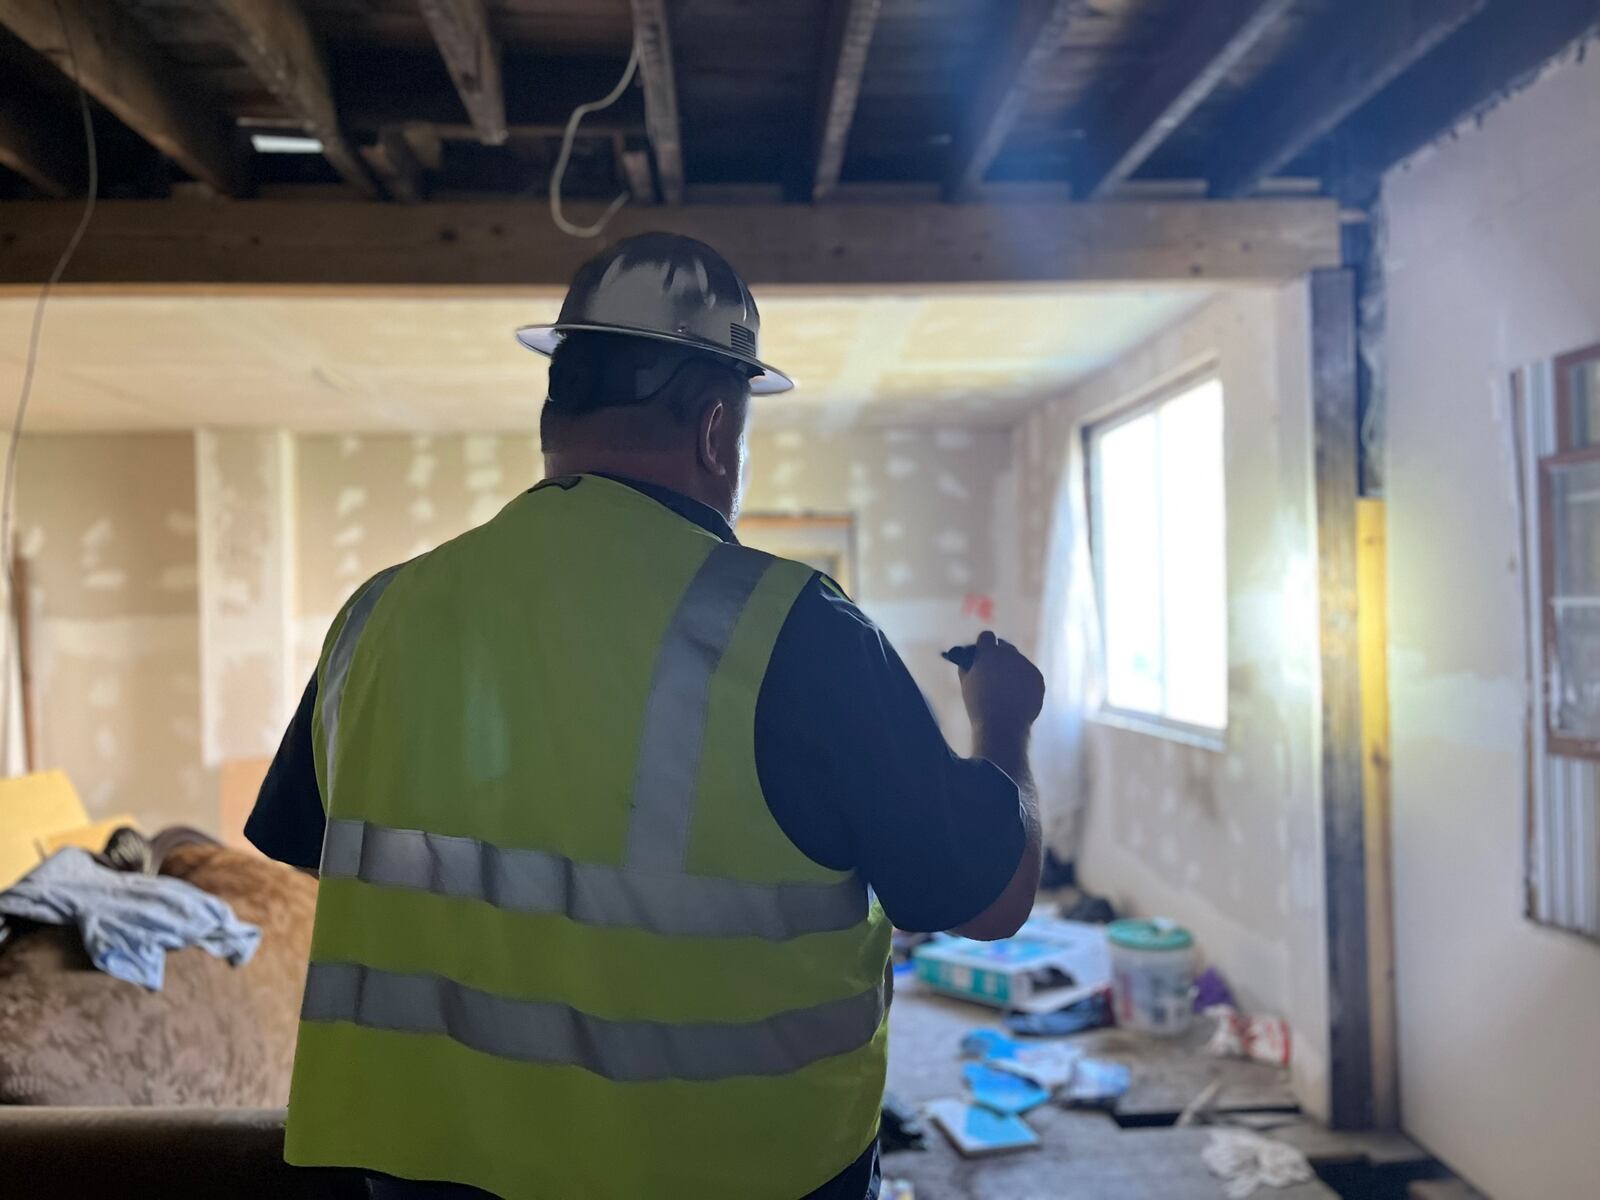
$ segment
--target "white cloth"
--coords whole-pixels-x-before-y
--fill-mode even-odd
[[[1202,1152],[1202,1160],[1211,1171],[1225,1182],[1225,1191],[1232,1200],[1244,1200],[1261,1187],[1286,1187],[1312,1179],[1313,1171],[1306,1157],[1296,1148],[1249,1131],[1220,1128],[1212,1132],[1210,1140]]]

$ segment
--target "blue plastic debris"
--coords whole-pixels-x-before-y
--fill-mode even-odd
[[[984,1064],[970,1064],[964,1067],[964,1076],[976,1103],[995,1112],[1021,1114],[1049,1100],[1049,1092],[1028,1079]]]

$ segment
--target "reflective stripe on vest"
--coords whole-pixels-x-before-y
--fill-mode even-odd
[[[635,928],[667,936],[757,937],[775,941],[849,928],[867,917],[866,889],[855,877],[831,884],[760,884],[682,873],[664,874],[575,861],[550,852],[499,847],[476,839],[382,826],[357,820],[337,819],[328,822],[320,874],[327,878],[352,878],[380,886],[404,888],[481,901],[512,912],[562,915],[589,925]]]
[[[514,999],[485,992],[437,975],[390,972],[349,963],[311,963],[302,1018],[311,1021],[348,1021],[368,1028],[443,1035],[480,1052],[515,1061],[577,1066],[619,1083],[669,1080],[707,1081],[741,1076],[790,1074],[817,1060],[857,1049],[873,1038],[883,1018],[883,997],[879,989],[806,1008],[781,1012],[755,1022],[683,1024],[602,1019],[560,1003]]]
[[[735,545],[718,544],[693,577],[668,624],[647,694],[623,866],[575,862],[552,853],[346,819],[329,820],[323,848],[323,875],[480,901],[511,911],[561,914],[579,922],[677,936],[789,938],[850,928],[868,917],[865,887],[857,877],[830,884],[759,885],[685,871],[713,678],[747,605],[773,558]],[[464,1045],[506,1059],[581,1066],[613,1080],[714,1079],[745,1075],[779,1075],[868,1044],[880,1027],[884,1000],[880,989],[747,1023],[679,1024],[607,1021],[561,1004],[494,995],[436,975],[393,973],[349,962],[312,962],[302,1012],[305,1021],[345,1021],[371,1028],[447,1036]],[[393,571],[375,579],[354,603],[328,657],[323,714],[330,790],[339,705],[357,641]]]

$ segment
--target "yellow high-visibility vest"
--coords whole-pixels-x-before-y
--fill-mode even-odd
[[[876,1135],[887,1055],[883,987],[889,924],[859,876],[820,867],[792,844],[768,811],[756,773],[754,732],[757,696],[782,624],[813,572],[806,566],[726,543],[625,485],[583,475],[526,492],[489,523],[369,582],[340,613],[321,656],[313,741],[327,817],[318,905],[290,1105],[285,1157],[296,1165],[361,1167],[405,1178],[463,1182],[514,1200],[795,1200],[852,1164]]]

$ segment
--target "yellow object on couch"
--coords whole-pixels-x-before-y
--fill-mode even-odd
[[[73,844],[95,851],[103,849],[111,833],[121,826],[137,824],[131,817],[119,816],[92,823],[68,776],[60,770],[51,770],[0,780],[0,889],[5,889],[60,847]]]

